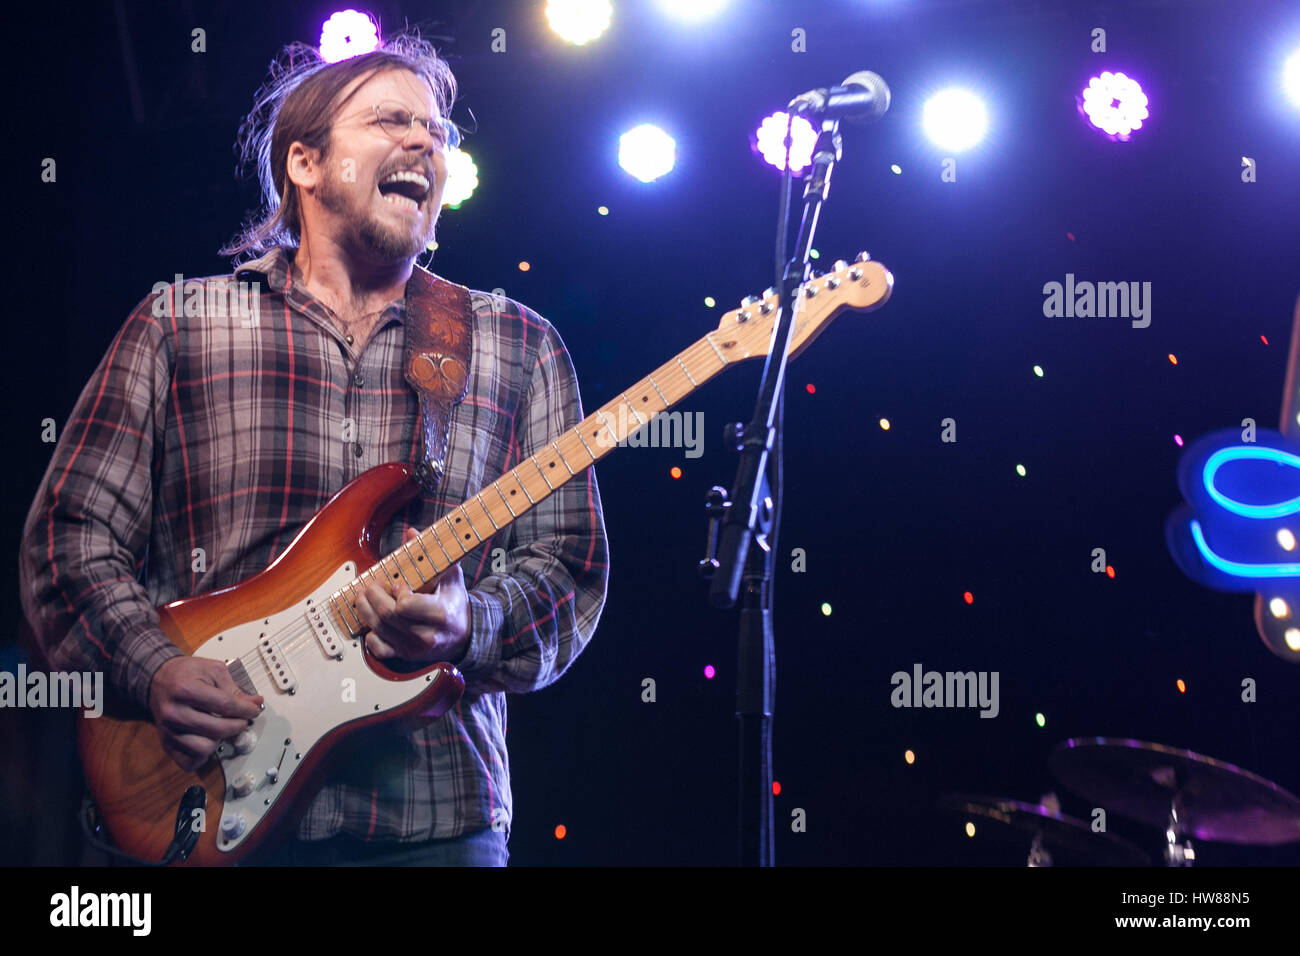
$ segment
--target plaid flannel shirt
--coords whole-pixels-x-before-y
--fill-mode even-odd
[[[159,631],[155,605],[233,585],[268,566],[335,492],[364,470],[387,461],[419,461],[419,400],[403,379],[404,302],[389,305],[359,356],[320,302],[292,282],[290,250],[279,249],[227,276],[158,285],[127,320],[86,386],[63,430],[26,522],[20,556],[22,604],[52,669],[104,669],[112,685],[145,706],[153,672],[180,651]],[[459,664],[467,689],[456,708],[419,731],[354,736],[299,825],[298,838],[312,841],[344,832],[366,840],[410,842],[454,837],[494,823],[508,832],[512,816],[505,693],[534,691],[560,678],[591,639],[603,608],[607,584],[607,546],[594,470],[579,475],[462,559],[473,627],[469,649]],[[393,518],[380,539],[381,554],[398,548],[406,527],[423,528],[582,419],[573,363],[553,327],[536,313],[506,298],[475,291],[471,378],[468,396],[453,412],[446,474],[435,495],[424,492]],[[252,301],[214,317],[212,305],[241,292],[256,296],[256,321],[247,320]],[[495,548],[505,549],[504,570],[492,571]]]

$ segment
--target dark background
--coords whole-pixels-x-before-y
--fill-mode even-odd
[[[1300,112],[1278,90],[1282,60],[1300,45],[1300,7],[1266,2],[742,2],[700,27],[674,24],[645,3],[618,3],[611,31],[584,49],[552,36],[537,3],[375,3],[385,30],[409,21],[437,37],[462,86],[454,116],[481,171],[476,195],[442,217],[434,270],[474,288],[501,288],[554,321],[575,359],[588,410],[598,406],[709,329],[744,295],[770,286],[779,176],[749,151],[750,130],[796,93],[872,68],[892,85],[893,109],[874,127],[848,127],[817,241],[823,264],[867,248],[895,274],[894,298],[879,313],[842,316],[793,366],[787,414],[787,501],[777,582],[776,859],[782,864],[1021,864],[1026,847],[935,809],[941,794],[968,790],[1033,801],[1052,787],[1048,751],[1067,736],[1116,735],[1183,747],[1238,764],[1296,792],[1299,670],[1270,653],[1254,632],[1249,596],[1213,593],[1184,578],[1166,553],[1161,524],[1178,502],[1175,442],[1249,418],[1275,427],[1300,276]],[[256,200],[253,184],[234,178],[233,135],[270,60],[288,40],[316,41],[327,3],[122,3],[27,8],[10,55],[11,252],[7,379],[11,463],[0,544],[10,559],[52,446],[40,442],[41,419],[63,421],[118,327],[155,282],[228,271],[216,252]],[[727,864],[735,861],[734,615],[711,610],[694,568],[702,553],[704,491],[735,475],[720,429],[753,411],[755,364],[705,386],[682,410],[704,412],[708,445],[699,460],[672,449],[622,449],[598,468],[612,553],[611,594],[595,640],[560,683],[509,703],[514,799],[512,864]],[[83,858],[72,812],[80,795],[71,714],[0,711],[0,862],[74,863]],[[1002,713],[892,708],[890,674],[919,662],[927,669],[999,671]],[[951,82],[977,90],[992,112],[989,138],[957,160],[958,182],[940,182],[941,152],[925,140],[918,121],[926,96]],[[1134,330],[1128,320],[1044,318],[1043,284],[1079,280],[1152,282],[1152,325]],[[1112,143],[1082,124],[1073,97],[1101,69],[1126,70],[1145,85],[1153,116],[1129,144]],[[678,141],[677,169],[649,186],[617,168],[617,134],[643,120],[664,124]],[[1203,863],[1296,864],[1300,851],[1204,845]],[[1110,829],[1157,855],[1162,832],[1111,815]],[[21,614],[11,572],[4,634],[16,634]],[[1059,788],[1066,812],[1086,818],[1093,803]],[[1115,579],[1090,571],[1094,547],[1105,548]],[[1258,183],[1241,183],[1241,156],[1258,160]],[[1107,29],[1108,53],[1090,52],[1092,27]],[[507,52],[489,52],[493,27],[507,29]],[[57,159],[57,184],[40,182],[43,158]],[[192,28],[207,30],[207,53],[190,52]],[[1241,702],[1242,678],[1257,680],[1258,703]],[[944,417],[957,420],[957,443],[939,441]],[[807,53],[791,52],[792,28],[807,30]],[[806,549],[807,572],[791,573],[793,547]],[[657,702],[641,702],[643,678],[657,681]],[[807,811],[807,833],[791,832],[793,809]]]

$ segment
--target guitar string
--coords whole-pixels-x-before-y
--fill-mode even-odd
[[[671,391],[676,391],[674,384],[685,388],[683,393],[672,402],[650,415],[648,421],[665,412],[693,392],[703,382],[693,382],[691,377],[688,373],[694,372],[703,375],[705,381],[726,367],[725,362],[711,373],[699,368],[698,358],[707,358],[711,353],[716,362],[717,356],[713,354],[716,346],[712,344],[707,335],[700,340],[688,347],[643,380],[648,383],[653,378],[656,383],[662,381],[663,385]],[[309,626],[305,627],[295,620],[283,626],[269,636],[276,648],[288,664],[293,658],[301,662],[304,651],[318,646],[319,642],[314,629]],[[270,677],[274,684],[276,678],[270,672],[270,666],[260,651],[255,649],[238,658],[239,663],[243,665],[250,681],[257,689],[258,683],[248,671],[250,665],[257,671],[256,665],[260,663],[265,671]],[[556,440],[557,443],[571,432],[575,431],[589,419],[598,417],[600,424],[604,425],[603,416],[609,414],[602,405],[602,408],[570,428]],[[462,510],[475,497],[479,496],[491,486],[487,486],[452,510]],[[479,505],[491,522],[496,516],[492,515],[485,502],[480,498]],[[508,475],[529,461],[535,461],[543,452],[539,452],[512,468]],[[364,577],[360,575],[343,588],[338,589],[341,593],[348,587],[355,589],[356,584]],[[635,406],[626,401],[606,403],[609,405],[617,406],[624,403],[635,410]],[[431,531],[446,520],[446,515],[425,531]],[[571,475],[555,486],[556,489],[566,483],[574,475]],[[553,489],[548,486],[544,493],[538,492],[545,498]],[[523,487],[523,480],[516,474],[515,481]],[[676,365],[678,359],[682,359],[686,369]],[[532,505],[528,504],[518,515],[531,509]],[[514,521],[516,516],[512,514],[506,523],[508,524]],[[353,640],[357,638],[349,632],[346,639]],[[284,635],[293,632],[292,638],[284,640]],[[375,565],[378,566],[388,559],[388,555]],[[594,457],[590,468],[600,459]],[[654,377],[662,371],[661,379]],[[618,438],[611,428],[610,430],[613,437]],[[635,384],[628,391],[636,390]],[[627,392],[623,392],[620,398],[625,396]],[[468,513],[464,512],[468,521],[469,519]],[[637,430],[632,428],[629,434]],[[439,540],[437,536],[435,531],[435,540]],[[327,605],[333,601],[326,601]],[[445,530],[451,530],[450,526]],[[456,559],[453,563],[461,559]],[[561,450],[561,458],[563,454]]]
[[[302,624],[295,621],[282,627],[270,635],[272,640],[276,647],[288,663],[292,659],[301,660],[303,651],[317,646],[318,640],[313,629],[309,627],[304,630]],[[671,361],[660,367],[667,370],[663,373],[664,385],[670,389],[670,391],[675,391],[674,384],[687,386],[683,394],[674,401],[666,405],[661,409],[651,414],[651,418],[666,411],[693,391],[695,386],[691,384],[690,380],[682,370],[678,368],[673,368],[673,360],[669,360]],[[270,668],[262,654],[258,649],[245,654],[240,660],[240,664],[244,665],[247,673],[248,666],[255,665],[260,662],[269,675]],[[694,359],[700,356],[688,356],[688,352],[697,351],[702,355],[706,354],[704,349],[708,342],[700,341],[683,351],[679,357],[690,358],[691,364],[695,364]],[[480,498],[479,505],[491,521],[495,518],[489,510],[485,502]],[[487,487],[458,506],[456,510],[463,510],[465,504],[469,503],[473,497],[479,497]],[[295,632],[293,637],[286,642],[282,643],[283,636],[291,632]],[[582,423],[580,422],[567,431],[573,431],[579,427]],[[654,377],[655,373],[651,373],[651,375],[646,377],[647,382]],[[522,480],[516,475],[515,480],[522,485]],[[445,520],[446,516],[435,523],[435,526]],[[588,417],[596,417],[603,409]],[[593,457],[592,466],[599,459]],[[356,639],[349,632],[348,639]],[[674,377],[678,380],[675,382],[670,379],[670,375]],[[561,435],[557,442],[567,436]],[[538,455],[533,455],[529,460],[535,459]],[[628,404],[629,408],[634,408],[629,401]],[[362,580],[360,576],[353,581]],[[514,515],[512,515],[510,520],[514,521]],[[713,372],[721,371],[721,367]],[[434,526],[427,530],[432,531]],[[634,387],[628,390],[635,390],[635,385]],[[466,518],[469,518],[467,511]],[[271,676],[274,682],[274,675]],[[619,436],[614,435],[615,439]],[[577,449],[572,450],[576,453]],[[547,492],[551,491],[548,487]],[[561,484],[567,483],[567,480]],[[445,530],[451,530],[449,527]]]

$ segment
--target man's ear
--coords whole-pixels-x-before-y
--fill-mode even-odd
[[[287,177],[290,183],[301,188],[314,188],[323,178],[320,152],[306,146],[298,140],[290,145],[287,158]]]

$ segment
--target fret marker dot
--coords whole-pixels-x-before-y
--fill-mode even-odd
[[[680,467],[675,466],[670,469],[670,476],[674,479],[680,479],[682,476],[682,471]]]

